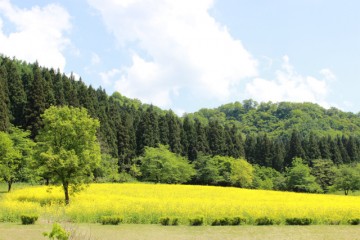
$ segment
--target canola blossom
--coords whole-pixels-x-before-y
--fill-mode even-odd
[[[283,224],[286,218],[311,218],[315,224],[347,224],[350,219],[360,218],[360,197],[354,196],[347,196],[285,192],[245,189],[225,187],[156,184],[126,183],[124,184],[92,184],[83,191],[73,196],[69,206],[63,205],[63,193],[60,187],[49,188],[45,186],[29,187],[6,194],[0,201],[0,221],[18,221],[20,214],[38,214],[42,220],[49,221],[98,222],[102,216],[115,215],[122,216],[125,223],[157,223],[161,217],[175,217],[179,219],[180,224],[187,224],[189,218],[202,217],[207,225],[215,219],[227,217],[240,217],[245,219],[248,224],[254,223],[257,218],[266,217],[273,219],[279,224]]]

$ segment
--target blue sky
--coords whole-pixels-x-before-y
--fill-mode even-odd
[[[58,68],[66,73],[73,72],[89,85],[105,88],[108,94],[118,91],[123,95],[181,113],[196,111],[204,107],[216,107],[226,103],[250,98],[260,101],[277,101],[315,102],[327,108],[331,106],[356,113],[360,111],[360,19],[360,1],[354,0],[271,0],[247,1],[241,0],[56,0],[0,0],[0,53],[31,62],[38,60],[42,66]]]

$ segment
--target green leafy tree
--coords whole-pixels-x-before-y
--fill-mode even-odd
[[[204,155],[204,154],[200,152],[197,158],[193,163],[196,170],[196,174],[194,178],[194,182],[197,184],[213,185],[217,185],[221,182],[224,182],[224,178],[220,174],[219,162],[218,162],[216,158],[214,158],[209,155]]]
[[[17,181],[24,181],[29,180],[32,176],[32,172],[30,169],[32,161],[34,142],[29,139],[30,132],[21,130],[21,129],[14,127],[9,128],[9,133],[0,132],[0,176],[8,185],[8,191],[11,191],[12,184]]]
[[[336,177],[336,168],[334,164],[331,160],[325,159],[316,159],[312,161],[312,163],[311,174],[316,177],[316,182],[320,185],[324,192],[328,192],[330,187],[333,185]]]
[[[256,189],[264,189],[269,190],[273,189],[276,190],[285,190],[286,188],[285,183],[285,179],[283,175],[281,173],[270,167],[267,167],[256,165],[254,167],[254,178],[252,186]]]
[[[287,185],[288,189],[297,192],[322,192],[322,190],[320,186],[316,183],[316,179],[315,177],[311,175],[311,169],[305,164],[304,164],[302,159],[300,158],[295,158],[292,163],[291,167],[287,169]]]
[[[233,186],[241,187],[244,188],[251,187],[251,186],[253,182],[254,175],[253,170],[254,172],[252,165],[245,160],[243,159],[232,159],[231,162],[231,168],[230,181]]]
[[[188,163],[188,160],[170,151],[167,146],[159,145],[159,148],[145,147],[144,156],[139,159],[141,163],[141,167],[142,179],[145,181],[151,181],[159,183],[182,183],[190,181],[193,175],[195,175],[195,171],[192,165]]]
[[[11,190],[12,183],[16,180],[16,173],[19,163],[19,161],[21,158],[20,152],[15,149],[13,142],[8,134],[4,132],[0,132],[0,180],[3,179],[8,185],[8,192],[12,191]]]
[[[357,166],[347,165],[341,165],[338,170],[334,183],[334,189],[344,191],[344,195],[348,195],[349,191],[353,191],[360,190],[360,164],[355,165]]]
[[[69,205],[69,194],[82,189],[83,184],[93,180],[93,172],[99,165],[101,157],[99,143],[97,142],[96,133],[99,126],[99,121],[89,117],[86,109],[69,107],[53,107],[46,110],[42,116],[44,127],[40,132],[37,138],[38,144],[38,167],[42,173],[51,176],[52,183],[60,183],[63,187],[65,198],[65,203]]]

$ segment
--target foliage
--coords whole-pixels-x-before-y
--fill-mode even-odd
[[[313,222],[314,221],[310,218],[298,218],[294,217],[296,218],[285,218],[287,219],[285,221],[286,225],[311,225]]]
[[[320,185],[324,192],[328,192],[330,187],[334,184],[335,179],[337,170],[334,164],[331,160],[325,159],[316,159],[312,161],[312,163],[311,174],[316,177],[316,182]]]
[[[73,193],[80,190],[84,183],[92,182],[93,176],[93,171],[99,166],[100,160],[100,147],[96,138],[96,132],[99,126],[99,122],[89,117],[86,109],[80,109],[66,106],[64,107],[49,107],[42,116],[44,127],[40,132],[37,138],[38,144],[37,152],[38,160],[38,165],[40,172],[46,177],[50,178],[52,183],[59,183],[63,186],[65,198],[65,203],[69,205],[69,192]]]
[[[256,189],[273,190],[285,190],[286,188],[286,181],[284,176],[279,172],[272,168],[256,165],[254,167],[254,178],[253,182],[252,187]]]
[[[8,191],[10,191],[13,183],[18,180],[22,181],[30,179],[31,172],[29,169],[31,164],[32,158],[32,150],[35,144],[27,137],[31,134],[27,131],[23,131],[15,127],[11,127],[8,133],[0,132],[0,180],[3,179],[8,185]]]
[[[23,225],[25,225],[36,224],[34,223],[38,220],[38,216],[36,215],[21,215],[20,218]]]
[[[46,232],[43,233],[44,236],[49,238],[49,239],[53,240],[57,239],[58,240],[68,240],[70,236],[70,232],[68,232],[63,228],[62,228],[60,224],[56,223],[54,223],[52,228],[51,232],[48,233]]]
[[[204,218],[202,217],[196,217],[194,218],[190,218],[189,220],[189,224],[192,226],[200,226],[204,224]]]
[[[142,179],[145,181],[153,181],[159,183],[181,183],[189,181],[195,172],[191,164],[184,158],[176,154],[169,151],[168,147],[160,144],[158,148],[145,147],[145,151],[144,156],[139,159],[141,163],[141,167]]]
[[[213,226],[228,226],[230,225],[235,226],[240,225],[246,223],[246,219],[238,217],[231,218],[225,217],[223,218],[216,219],[210,224]]]
[[[100,218],[100,222],[104,225],[116,225],[120,224],[123,220],[122,217],[118,216],[110,215],[112,216],[103,216]]]
[[[253,169],[252,165],[247,162],[246,160],[242,159],[236,159],[231,161],[231,170],[230,181],[233,186],[243,187],[244,188],[249,187],[252,185],[253,179]]]
[[[301,158],[295,158],[292,163],[292,167],[288,169],[287,170],[287,185],[288,189],[297,192],[321,192],[322,190],[320,186],[316,183],[315,178],[315,177],[310,174],[310,167],[304,164]]]
[[[348,195],[349,191],[353,191],[360,190],[360,164],[355,165],[357,166],[348,165],[344,165],[340,166],[338,172],[337,172],[334,184],[334,189],[344,191],[344,195]]]
[[[262,218],[258,218],[255,220],[255,224],[260,226],[265,225],[274,225],[275,221],[273,219],[266,217],[260,217]]]
[[[177,218],[163,217],[159,219],[159,223],[164,226],[168,226],[170,225],[175,226],[179,224],[179,219]]]

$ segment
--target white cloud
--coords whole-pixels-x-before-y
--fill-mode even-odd
[[[94,53],[92,53],[91,58],[91,63],[92,65],[96,65],[100,63],[101,61],[101,60],[98,54]]]
[[[283,56],[283,63],[281,69],[276,72],[276,79],[270,80],[260,78],[256,78],[251,82],[246,85],[246,92],[249,97],[259,101],[272,101],[276,102],[283,101],[306,102],[312,102],[317,103],[325,107],[329,107],[326,98],[330,92],[329,87],[329,81],[335,79],[335,75],[328,69],[322,69],[319,73],[323,76],[322,80],[312,76],[303,76],[295,71],[293,66],[290,64],[288,56]]]
[[[213,0],[184,0],[180,1],[168,0],[128,0],[124,1],[108,0],[88,0],[89,4],[99,11],[109,31],[113,33],[121,47],[129,48],[132,55],[132,62],[130,67],[118,67],[123,72],[116,84],[116,88],[123,94],[162,106],[170,107],[173,97],[183,89],[190,90],[193,96],[201,96],[208,99],[220,99],[224,101],[230,97],[233,92],[231,88],[245,78],[257,76],[257,62],[245,48],[240,41],[233,38],[226,27],[217,22],[207,11],[213,6]]]
[[[11,57],[15,56],[17,58],[30,62],[34,62],[37,60],[41,66],[58,68],[63,71],[66,63],[66,60],[63,54],[64,49],[70,44],[70,40],[64,36],[64,32],[69,31],[71,27],[70,16],[66,10],[60,6],[55,4],[49,4],[42,8],[35,6],[30,9],[21,9],[11,4],[10,0],[0,0],[0,19],[4,18],[16,27],[8,34],[4,33],[2,28],[5,23],[0,24],[0,52]]]

